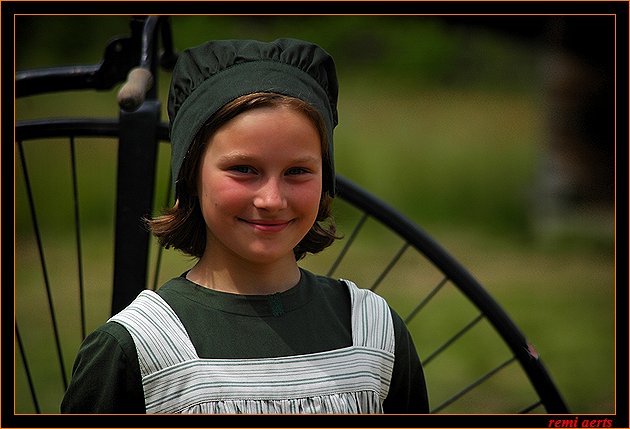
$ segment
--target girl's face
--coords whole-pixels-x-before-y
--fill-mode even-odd
[[[294,261],[293,249],[308,232],[316,220],[322,191],[322,158],[320,136],[314,124],[303,114],[285,107],[262,107],[242,113],[222,126],[210,139],[201,161],[197,186],[201,209],[207,228],[206,256],[214,258],[235,258],[258,264],[268,264],[289,258]]]

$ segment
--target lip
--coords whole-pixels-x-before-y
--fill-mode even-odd
[[[279,232],[284,230],[292,221],[280,220],[273,220],[251,219],[246,219],[238,218],[243,222],[253,227],[255,230],[263,232]]]

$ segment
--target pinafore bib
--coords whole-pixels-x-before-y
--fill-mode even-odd
[[[199,357],[182,323],[170,306],[156,292],[145,290],[125,309],[110,319],[123,325],[133,338],[138,353],[147,413],[261,414],[326,413],[383,413],[382,403],[387,396],[394,364],[394,339],[393,324],[389,307],[383,298],[348,281],[344,281],[350,291],[352,310],[352,346],[334,350],[294,356],[248,359],[207,359]]]

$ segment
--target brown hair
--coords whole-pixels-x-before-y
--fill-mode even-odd
[[[203,125],[193,141],[185,158],[176,183],[176,201],[173,207],[165,209],[160,216],[146,220],[147,226],[156,237],[161,245],[166,248],[174,248],[195,257],[201,257],[204,252],[206,244],[206,225],[202,215],[196,190],[200,159],[211,137],[219,128],[239,114],[256,108],[274,106],[285,106],[304,114],[312,121],[320,135],[323,168],[327,168],[330,156],[325,123],[318,111],[306,102],[300,99],[273,93],[254,93],[242,96],[223,106]],[[338,238],[334,221],[331,214],[332,208],[332,197],[324,190],[321,196],[317,218],[312,228],[294,249],[296,260],[300,260],[308,253],[317,253],[329,246]]]

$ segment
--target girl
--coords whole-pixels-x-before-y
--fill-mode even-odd
[[[254,41],[214,41],[183,52],[175,68],[169,95],[169,111],[176,204],[161,216],[147,222],[164,247],[174,247],[198,259],[190,270],[154,291],[143,291],[134,302],[85,339],[75,362],[72,380],[60,408],[64,413],[428,413],[428,404],[423,372],[411,338],[401,318],[378,296],[347,281],[317,276],[297,266],[303,256],[323,250],[337,238],[330,212],[334,194],[333,129],[337,123],[337,81],[333,59],[317,45],[293,39],[282,39],[269,43]]]

